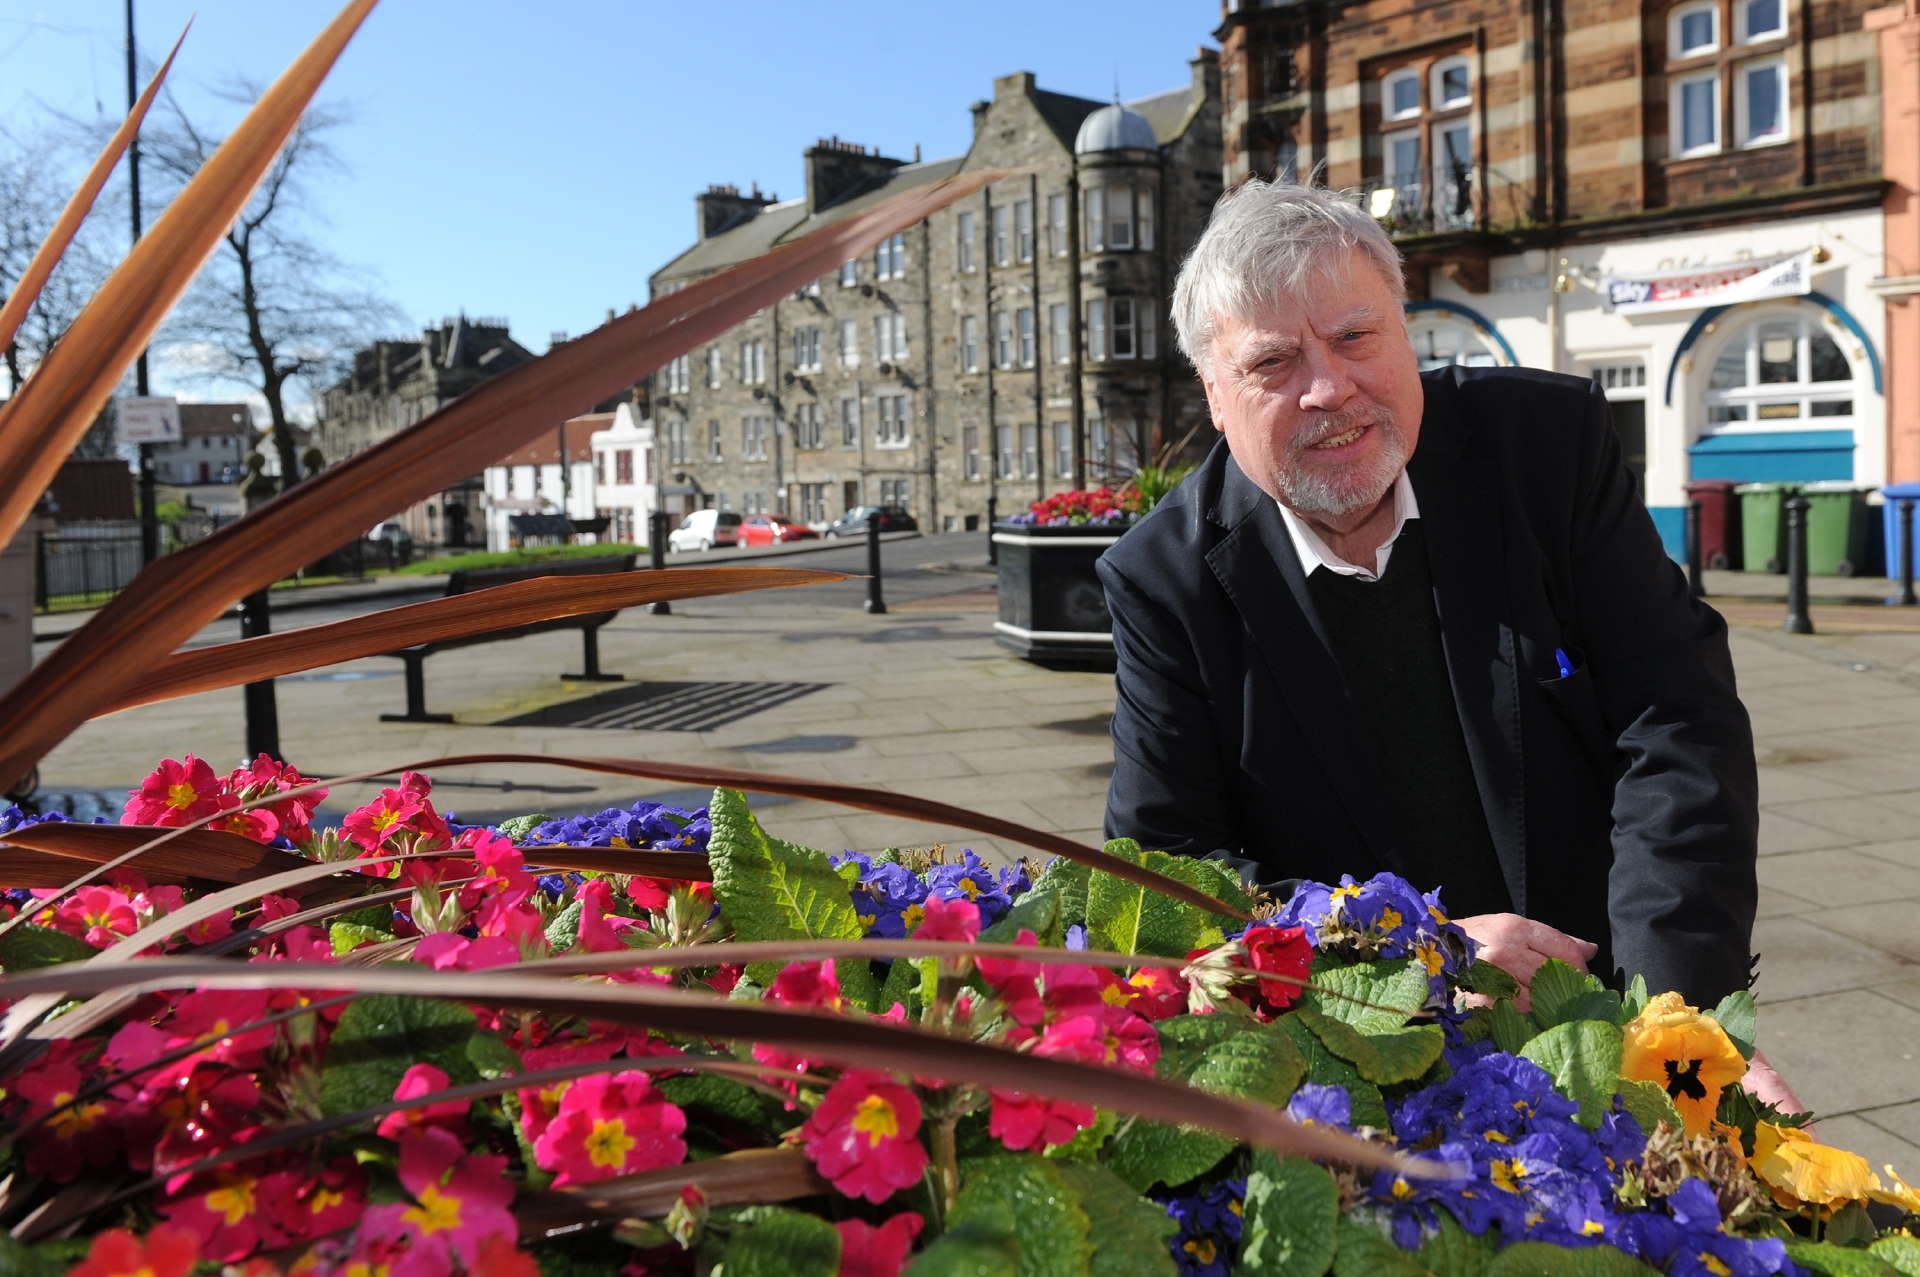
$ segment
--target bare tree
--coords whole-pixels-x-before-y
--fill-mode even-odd
[[[300,478],[298,449],[289,412],[346,371],[354,351],[399,322],[399,311],[375,289],[366,273],[340,260],[315,238],[322,221],[311,202],[311,184],[323,174],[345,171],[327,136],[347,120],[340,107],[310,107],[219,249],[168,324],[169,358],[205,382],[248,383],[265,398],[283,490]],[[166,124],[143,132],[143,150],[170,186],[182,186],[214,152],[220,140],[190,118],[169,93]],[[256,86],[244,84],[221,95],[237,103],[251,103],[260,93]]]

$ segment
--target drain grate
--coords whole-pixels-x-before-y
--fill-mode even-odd
[[[613,730],[702,731],[724,726],[830,686],[822,683],[790,682],[647,682],[622,687],[500,721],[500,726],[550,726]]]

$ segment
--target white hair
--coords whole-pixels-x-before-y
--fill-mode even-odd
[[[1348,194],[1316,186],[1268,182],[1255,178],[1221,196],[1203,233],[1182,266],[1173,292],[1172,317],[1181,349],[1203,375],[1211,375],[1215,323],[1221,314],[1248,321],[1279,294],[1298,297],[1305,292],[1313,276],[1344,260],[1354,247],[1365,251],[1389,291],[1402,303],[1406,295],[1401,256],[1381,226]]]

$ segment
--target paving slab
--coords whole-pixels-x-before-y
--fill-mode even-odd
[[[1841,1114],[1920,1101],[1920,1012],[1865,989],[1797,999],[1766,1006],[1761,1013],[1758,1045],[1816,1113]]]

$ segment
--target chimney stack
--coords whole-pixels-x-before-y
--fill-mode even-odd
[[[762,208],[774,202],[772,198],[761,195],[756,184],[751,195],[742,196],[737,187],[731,184],[709,186],[706,192],[696,196],[697,232],[700,241],[705,241],[735,223],[756,214]]]

